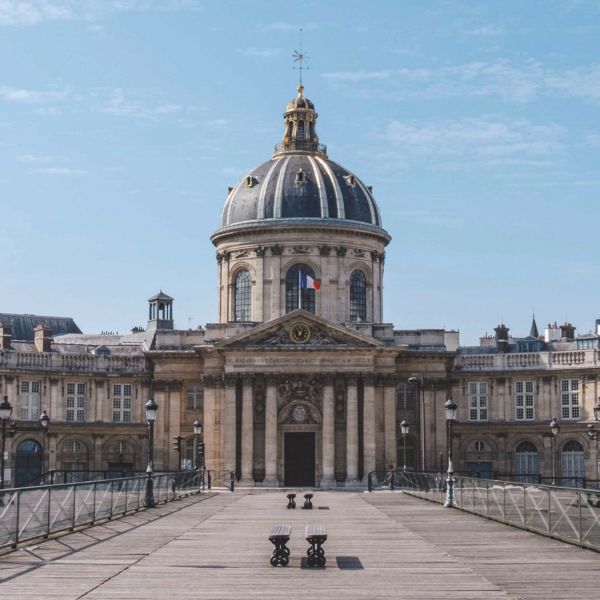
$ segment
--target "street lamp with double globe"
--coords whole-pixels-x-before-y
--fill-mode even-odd
[[[146,473],[147,473],[145,496],[145,506],[151,508],[156,506],[153,490],[153,463],[154,441],[154,425],[158,408],[158,406],[153,398],[150,398],[145,405],[146,416],[148,427],[148,457]]]
[[[455,507],[454,488],[453,458],[452,455],[452,428],[453,424],[456,419],[457,407],[456,403],[450,398],[446,402],[444,406],[446,413],[448,448],[448,459],[446,500],[444,504],[445,507]]]

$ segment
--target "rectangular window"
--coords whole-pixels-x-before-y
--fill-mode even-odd
[[[581,415],[580,410],[579,379],[567,379],[565,380],[561,380],[561,415],[562,419],[579,419]]]
[[[535,417],[535,381],[517,381],[515,384],[515,420],[533,420]]]
[[[86,383],[67,383],[67,392],[65,406],[66,421],[73,422],[80,422],[85,421]]]
[[[415,388],[414,388],[407,384],[401,383],[403,384],[397,384],[396,389],[396,402],[398,410],[415,410]]]
[[[113,384],[113,409],[112,418],[113,422],[130,422],[132,415],[132,386],[129,384]]]
[[[22,420],[31,421],[35,421],[40,418],[41,410],[41,386],[39,381],[21,381],[20,392],[20,405],[19,418]]]
[[[488,384],[485,382],[472,382],[468,384],[469,394],[469,420],[474,421],[486,421],[488,418]]]
[[[188,389],[187,394],[187,405],[186,403],[187,410],[194,410],[198,411],[203,409],[203,400],[204,392],[202,384],[194,384]]]

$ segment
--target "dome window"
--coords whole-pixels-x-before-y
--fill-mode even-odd
[[[296,185],[304,185],[306,182],[306,176],[303,170],[301,169],[300,169],[296,172],[296,176],[295,181]]]
[[[345,176],[344,177],[345,181],[348,186],[353,188],[356,187],[356,178],[354,175],[350,174]]]
[[[258,180],[253,176],[247,176],[246,179],[246,186],[249,188],[251,188],[258,184]]]

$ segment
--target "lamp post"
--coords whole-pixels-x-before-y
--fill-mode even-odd
[[[147,475],[145,494],[145,505],[148,509],[156,506],[153,490],[153,463],[154,441],[154,425],[158,408],[158,406],[153,398],[150,398],[145,405],[146,416],[148,427],[148,458],[146,471]]]
[[[552,436],[551,440],[552,468],[552,485],[555,486],[556,484],[556,440],[560,430],[560,426],[554,417],[553,417],[549,425]]]
[[[5,466],[5,460],[6,428],[7,423],[12,413],[12,406],[8,400],[8,396],[4,396],[3,402],[0,405],[1,438],[0,449],[0,506],[4,506],[3,495],[3,490],[5,486],[4,474]]]
[[[41,425],[44,438],[44,443],[42,449],[42,474],[44,470],[44,463],[45,453],[47,442],[47,436],[50,420],[46,410],[43,410],[39,420]],[[49,458],[50,456],[48,452],[48,471],[50,471]],[[51,474],[51,483],[53,483],[53,474]]]
[[[455,507],[454,488],[452,445],[452,428],[453,424],[456,419],[457,406],[450,396],[444,406],[446,413],[448,448],[448,453],[447,486],[446,500],[443,506],[447,508]]]
[[[199,473],[200,490],[202,490],[204,482],[203,463],[203,452],[201,452],[202,448],[202,424],[197,417],[193,423],[193,428],[195,441],[194,462],[194,469]]]
[[[410,387],[416,390],[416,395],[419,406],[419,427],[420,449],[420,457],[421,469],[424,473],[426,470],[426,451],[425,434],[426,430],[425,425],[425,410],[424,387],[424,381],[422,376],[412,375],[407,381]]]
[[[405,473],[406,469],[406,438],[409,432],[409,424],[404,418],[400,424],[401,433],[403,440],[403,470]]]
[[[600,485],[599,484],[600,478],[600,466],[598,460],[598,431],[594,429],[594,424],[588,424],[587,429],[587,433],[591,441],[595,441],[595,447],[596,455],[595,453],[596,467],[596,486]]]

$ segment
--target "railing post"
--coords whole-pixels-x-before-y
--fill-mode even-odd
[[[551,535],[552,533],[552,515],[551,496],[550,489],[548,486],[547,490],[548,494],[548,534]]]
[[[372,482],[372,472],[368,472],[368,492],[372,492],[373,491]]]
[[[209,490],[212,489],[212,479],[211,472],[209,469],[207,472],[208,481],[207,479],[208,488]]]
[[[506,511],[506,484],[507,483],[503,482],[503,518],[505,522],[507,522]]]
[[[76,485],[73,485],[73,500],[72,521],[72,527],[70,528],[71,532],[73,530],[75,526],[76,514]]]
[[[526,487],[524,484],[523,489],[523,526],[526,527]]]
[[[489,515],[489,483],[490,482],[486,481],[486,515],[490,516]]]
[[[12,547],[15,548],[17,547],[19,540],[20,515],[20,500],[21,492],[17,490],[16,494],[17,498],[17,510],[15,526],[15,541]]]
[[[234,473],[232,470],[230,473],[230,491],[233,492],[234,492]]]
[[[50,524],[51,502],[51,488],[48,488],[48,493],[47,514],[47,531],[45,536],[46,540],[49,536],[50,530]]]
[[[579,542],[581,549],[583,546],[582,522],[582,510],[581,497],[581,493],[579,490],[577,493],[578,502],[579,516]]]
[[[92,524],[95,524],[96,516],[96,499],[97,483],[95,482],[91,485],[93,485],[93,509],[92,520]]]
[[[110,511],[109,520],[112,519],[113,515],[113,511],[114,499],[113,500],[114,494],[114,481],[111,481],[110,498]]]

